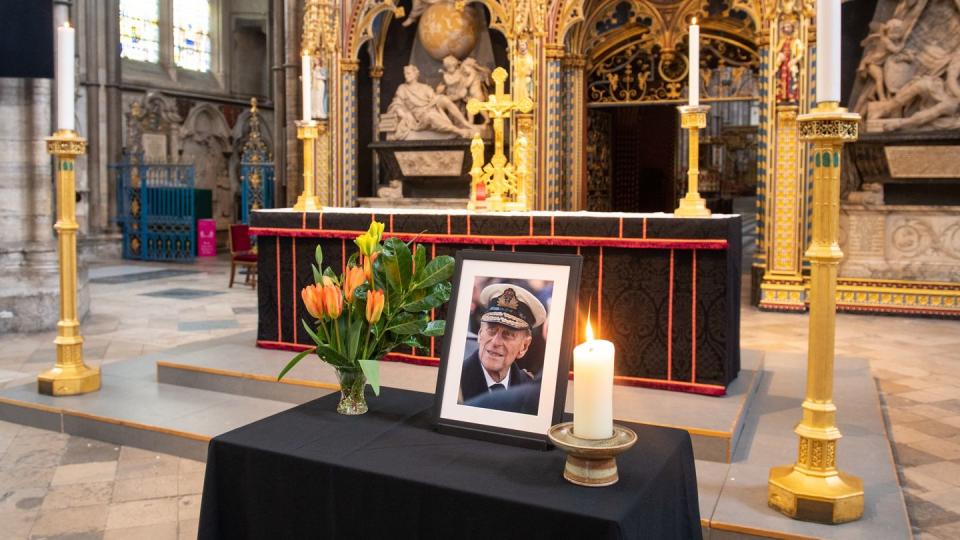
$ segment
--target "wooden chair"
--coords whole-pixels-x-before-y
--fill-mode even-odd
[[[228,240],[231,257],[231,263],[229,287],[232,288],[235,278],[235,273],[238,266],[246,268],[246,275],[245,282],[255,288],[256,286],[257,268],[257,254],[253,249],[249,233],[249,226],[242,224],[230,224]]]

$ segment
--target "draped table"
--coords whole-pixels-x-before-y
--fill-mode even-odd
[[[594,539],[701,538],[695,466],[689,433],[677,429],[627,424],[638,433],[638,443],[618,458],[620,482],[607,488],[587,488],[567,483],[562,476],[565,455],[559,450],[533,450],[437,433],[431,429],[434,395],[384,387],[380,397],[369,398],[370,412],[352,418],[335,413],[339,394],[329,395],[214,438],[209,447],[199,529],[199,539],[289,538],[390,539],[590,538]]]
[[[721,396],[740,370],[739,330],[741,275],[741,221],[739,215],[717,215],[707,218],[680,218],[667,214],[567,212],[529,212],[473,213],[459,210],[327,208],[320,212],[297,212],[287,209],[254,211],[251,216],[251,233],[258,237],[258,346],[299,351],[313,344],[299,324],[307,315],[298,291],[312,282],[311,266],[317,244],[323,247],[324,264],[340,270],[355,249],[351,240],[375,219],[386,224],[386,235],[424,243],[431,255],[453,254],[460,248],[578,254],[584,257],[578,310],[579,332],[588,308],[599,335],[616,343],[616,382]],[[432,365],[438,365],[439,339],[427,351],[402,351],[389,359]],[[439,310],[434,316],[443,318],[446,312]]]

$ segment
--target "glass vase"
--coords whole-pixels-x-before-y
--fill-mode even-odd
[[[358,368],[356,369],[337,369],[337,374],[341,389],[341,399],[337,408],[337,412],[346,415],[359,415],[368,412],[368,406],[365,398],[364,391],[366,384],[366,377],[362,370]]]

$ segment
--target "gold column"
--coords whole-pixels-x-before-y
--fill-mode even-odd
[[[849,113],[835,102],[820,104],[811,114],[798,116],[800,139],[811,141],[814,158],[813,219],[812,242],[806,254],[811,263],[807,382],[802,419],[795,429],[800,438],[798,458],[794,466],[772,467],[769,477],[768,502],[770,506],[795,519],[837,524],[856,520],[862,516],[864,504],[863,484],[859,478],[840,472],[836,466],[836,445],[841,436],[835,420],[836,408],[832,401],[836,315],[836,293],[837,270],[843,255],[839,247],[840,164],[842,145],[857,138],[859,114]]]
[[[77,319],[77,265],[76,238],[78,227],[76,219],[75,166],[76,156],[85,154],[86,140],[71,130],[58,130],[53,136],[46,139],[48,153],[56,157],[57,205],[57,221],[54,227],[58,233],[60,268],[60,319],[58,323],[58,334],[54,341],[57,348],[55,367],[38,375],[38,391],[43,394],[57,396],[77,395],[99,390],[101,385],[99,368],[90,368],[83,363],[83,339],[80,333],[80,325]]]
[[[674,214],[680,217],[703,217],[710,216],[711,212],[706,206],[706,202],[700,195],[698,191],[699,165],[699,130],[706,127],[706,119],[709,106],[679,106],[681,118],[681,128],[689,130],[688,153],[688,188],[685,197],[679,201],[679,205]]]
[[[317,211],[323,206],[316,194],[315,165],[315,143],[319,134],[319,122],[312,121],[297,121],[297,138],[302,140],[304,153],[303,164],[304,189],[292,209],[299,211]]]
[[[317,125],[316,152],[316,172],[317,198],[321,206],[324,205],[332,206],[332,191],[330,169],[330,135],[328,127],[329,123],[329,119],[321,119],[314,121]]]

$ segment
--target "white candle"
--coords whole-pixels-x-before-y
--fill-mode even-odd
[[[695,17],[694,17],[689,28],[689,49],[688,53],[689,65],[688,69],[689,79],[689,106],[696,107],[699,105],[699,62],[700,42],[699,38],[700,30]]]
[[[307,54],[302,55],[302,85],[303,113],[302,118],[304,122],[312,120],[311,99],[312,101],[312,78],[311,57]]]
[[[816,28],[817,34],[816,71],[816,103],[835,102],[840,102],[841,33],[841,0],[817,0]]]
[[[57,120],[56,130],[75,130],[74,113],[75,78],[74,74],[75,30],[66,21],[63,26],[56,28],[55,82],[56,86]]]
[[[615,347],[610,341],[593,339],[592,330],[588,321],[587,328],[587,341],[574,348],[574,427],[573,432],[575,436],[584,439],[607,439],[613,436],[613,416],[612,412]]]

